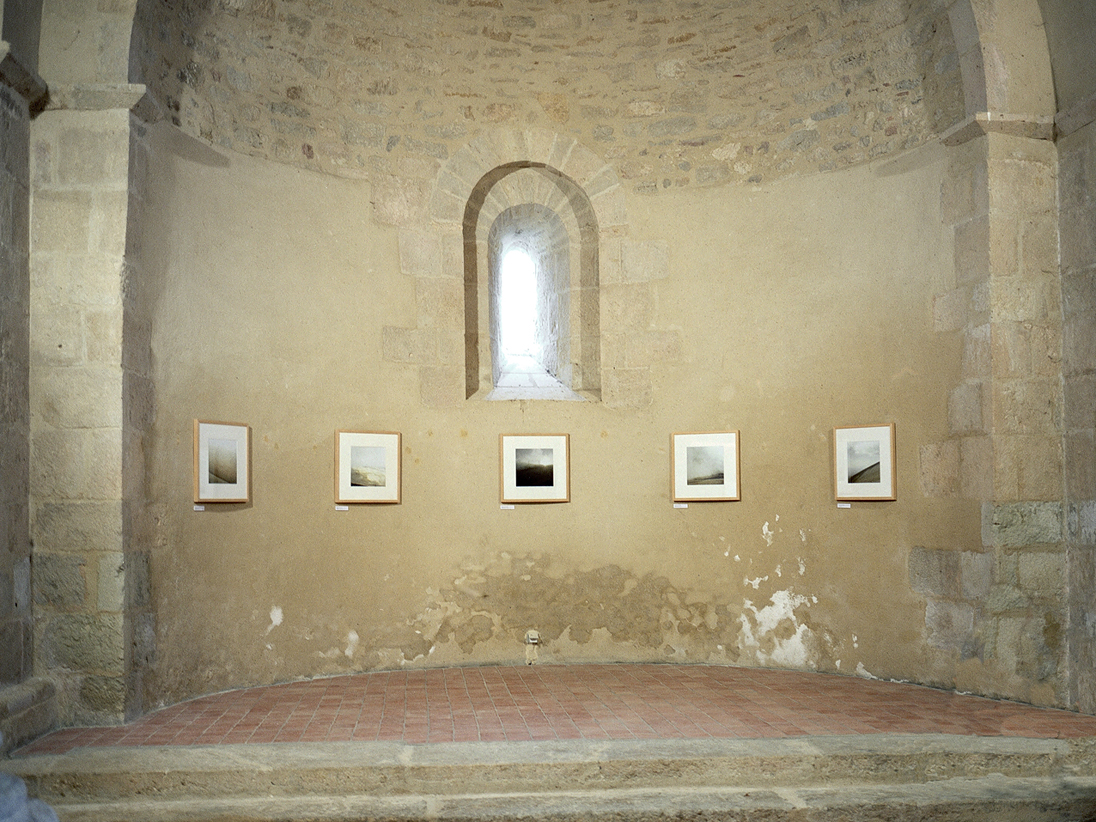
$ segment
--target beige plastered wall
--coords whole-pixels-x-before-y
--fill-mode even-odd
[[[644,660],[789,667],[954,685],[957,655],[935,651],[926,640],[925,601],[910,588],[910,549],[980,547],[981,511],[977,501],[925,495],[918,449],[948,436],[948,393],[960,379],[960,333],[934,330],[933,297],[953,286],[952,232],[939,213],[946,149],[934,143],[875,164],[767,185],[624,197],[629,238],[658,249],[667,266],[642,305],[615,306],[611,289],[602,289],[603,331],[620,312],[639,311],[639,326],[677,335],[673,352],[652,364],[649,403],[466,400],[441,410],[423,405],[418,371],[382,355],[384,327],[416,327],[416,279],[401,272],[398,230],[375,220],[372,186],[210,148],[162,124],[150,130],[151,184],[141,222],[151,317],[155,420],[146,457],[154,534],[151,575],[158,649],[146,685],[151,705],[224,688],[351,671],[465,664],[524,664],[526,629],[540,631],[537,663]],[[403,503],[335,509],[333,494],[333,439],[336,429],[402,432]],[[499,508],[498,441],[500,433],[568,433],[571,446],[571,502]],[[837,507],[833,497],[832,427],[891,422],[897,427],[898,500]],[[672,432],[740,430],[742,500],[672,507],[669,477]],[[194,418],[246,423],[252,427],[252,502],[193,508],[191,424]]]

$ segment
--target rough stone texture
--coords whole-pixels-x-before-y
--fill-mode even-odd
[[[29,377],[29,288],[28,265],[29,243],[29,112],[27,100],[8,85],[6,77],[0,76],[0,692],[8,685],[24,681],[32,672],[31,603],[18,579],[22,576],[29,581],[29,440],[30,410],[27,396]]]
[[[423,818],[501,820],[538,816],[562,822],[763,819],[776,821],[885,819],[901,822],[958,818],[970,822],[1021,822],[1089,818],[1096,799],[1090,744],[1057,740],[880,734],[875,736],[763,740],[664,740],[589,742],[444,743],[425,745],[330,743],[320,746],[294,743],[172,748],[79,750],[64,756],[33,756],[0,763],[0,771],[25,778],[30,793],[56,807],[63,819],[100,822],[237,819],[315,819],[402,822]]]
[[[941,191],[942,219],[954,227],[955,282],[939,293],[933,313],[938,333],[962,335],[964,350],[960,380],[948,396],[949,440],[922,449],[922,487],[941,497],[949,490],[949,443],[958,443],[959,495],[981,502],[983,511],[982,544],[964,550],[961,597],[925,584],[923,594],[945,599],[927,601],[926,626],[931,644],[964,658],[972,653],[1006,677],[1021,674],[1042,682],[1057,675],[1063,660],[1061,621],[1067,591],[1063,557],[1064,511],[1062,504],[1063,449],[1062,324],[1057,247],[1045,227],[1053,222],[1057,184],[1057,162],[1051,142],[990,133],[955,146],[949,153],[949,171]],[[921,556],[911,553],[911,580],[924,577]],[[1055,698],[1062,699],[1066,685],[1063,678],[1054,683]]]
[[[1091,593],[1096,587],[1096,570],[1092,567],[1096,546],[1096,353],[1096,245],[1092,228],[1096,223],[1096,125],[1091,123],[1060,142],[1059,206],[1061,215],[1061,284],[1063,327],[1062,366],[1064,385],[1063,414],[1066,523],[1066,559],[1069,589],[1069,626],[1070,704],[1086,711],[1096,711],[1096,679],[1091,672],[1096,668],[1096,614]]]
[[[146,168],[128,110],[50,111],[36,119],[32,135],[34,179],[30,303],[33,317],[30,364],[32,534],[36,542],[35,635],[41,645],[35,670],[57,676],[63,683],[65,720],[117,721],[125,715],[127,704],[141,705],[140,688],[133,685],[127,627],[137,615],[126,605],[125,552],[141,545],[144,469],[141,438],[153,420],[148,362],[149,327],[139,282],[140,250],[127,231],[132,212],[142,209],[141,190],[130,170]]]
[[[183,130],[215,145],[336,174],[377,176],[409,159],[434,163],[448,159],[473,135],[492,125],[557,128],[604,152],[630,190],[652,194],[681,187],[768,181],[789,174],[840,168],[918,145],[963,117],[959,61],[947,13],[938,8],[906,14],[898,3],[770,3],[731,8],[674,3],[664,9],[611,4],[592,10],[572,0],[547,9],[533,2],[432,4],[394,16],[374,5],[231,3],[180,15],[169,2],[141,3],[135,32],[141,75]],[[384,218],[399,224],[397,208]],[[271,37],[285,43],[269,49]]]

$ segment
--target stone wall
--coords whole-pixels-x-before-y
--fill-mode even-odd
[[[1096,122],[1092,122],[1059,141],[1060,159],[1061,260],[1062,274],[1064,410],[1065,446],[1065,517],[1070,598],[1069,636],[1072,686],[1070,704],[1086,712],[1096,712],[1096,615],[1090,592],[1096,589],[1096,230]]]
[[[33,604],[34,569],[29,524],[30,446],[29,369],[29,246],[30,182],[29,139],[32,111],[36,111],[46,90],[42,82],[19,57],[8,50],[8,43],[0,43],[0,738],[0,755],[53,727],[57,717],[56,687],[49,681],[34,677]],[[23,49],[32,56],[35,49]]]
[[[29,245],[29,114],[27,101],[9,82],[0,82],[0,494],[0,677],[0,686],[23,681],[32,671],[30,543],[28,525],[29,441],[28,373],[29,305],[28,253]],[[0,73],[0,81],[9,80]]]
[[[140,97],[141,89],[120,90],[115,96],[121,107],[49,110],[36,119],[33,137],[32,172],[35,185],[32,202],[31,312],[35,319],[31,336],[32,535],[35,543],[36,670],[63,683],[69,722],[117,721],[140,705],[132,672],[144,646],[136,640],[141,612],[131,606],[148,600],[139,538],[144,509],[142,440],[152,402],[148,377],[148,321],[141,313],[139,254],[128,233],[129,213],[142,207],[140,188],[134,184],[142,159],[139,140],[132,141],[130,108]]]
[[[964,116],[958,59],[944,4],[927,0],[905,3],[888,0],[772,0],[762,3],[633,2],[569,0],[549,6],[526,0],[401,3],[398,11],[377,3],[299,2],[280,0],[170,3],[154,0],[140,4],[137,28],[140,75],[187,133],[220,147],[339,175],[366,176],[389,172],[403,160],[443,162],[471,137],[493,127],[557,129],[602,152],[631,190],[651,194],[670,188],[769,181],[790,174],[836,169],[921,144]]]

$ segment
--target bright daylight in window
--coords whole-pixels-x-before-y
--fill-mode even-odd
[[[503,353],[508,357],[521,356],[539,358],[540,350],[534,339],[537,320],[537,300],[536,273],[534,261],[524,250],[512,249],[506,253],[502,260],[501,269],[499,318],[501,326],[500,342]]]

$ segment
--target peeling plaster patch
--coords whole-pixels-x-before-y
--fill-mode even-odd
[[[804,560],[801,558],[797,558],[798,563],[798,567],[800,576],[804,576],[806,568]]]
[[[771,546],[773,541],[774,536],[774,532],[770,530],[768,521],[766,521],[763,526],[762,531],[762,536],[765,540],[768,546]]]
[[[736,554],[734,558],[735,561],[737,562],[741,561],[740,559],[740,555]]]
[[[867,679],[875,680],[879,678],[870,673],[864,666],[862,662],[857,662],[856,672],[857,676]]]
[[[770,599],[771,604],[758,610],[748,599],[744,603],[744,611],[739,618],[742,631],[742,646],[753,650],[759,662],[776,664],[784,666],[805,668],[811,665],[807,645],[811,633],[806,625],[799,624],[795,614],[795,608],[809,605],[809,598],[789,591],[776,591]]]
[[[271,623],[268,627],[265,633],[268,634],[276,627],[280,626],[282,623],[284,618],[282,609],[277,606],[273,606],[270,611],[270,615]]]
[[[781,577],[782,575],[782,566],[778,564],[775,570],[775,573],[777,577]]]
[[[347,639],[347,646],[343,653],[346,657],[351,658],[353,657],[360,639],[356,631],[350,629]]]
[[[857,635],[853,635],[852,638],[853,646],[854,648],[858,648],[858,639]]]
[[[805,529],[800,529],[799,534],[802,542],[805,543],[807,542],[807,537]]]
[[[767,574],[766,576],[757,578],[752,580],[748,578],[744,578],[744,584],[752,586],[756,590],[758,590],[760,583],[769,580],[769,576]]]

